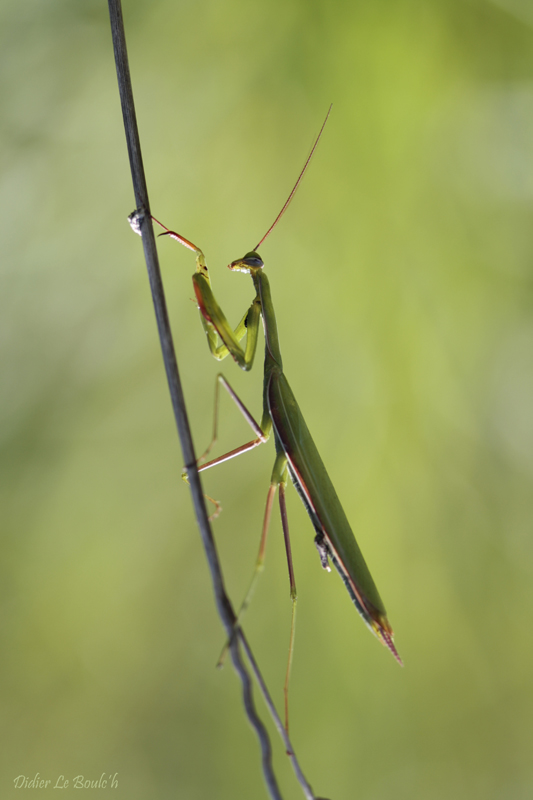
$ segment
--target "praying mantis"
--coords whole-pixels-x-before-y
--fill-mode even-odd
[[[322,567],[329,571],[330,560],[339,573],[354,604],[369,629],[391,652],[398,662],[403,664],[393,642],[393,631],[388,621],[384,605],[352,531],[349,523],[284,372],[273,303],[268,279],[263,270],[264,262],[257,251],[276,226],[292,200],[315,151],[330,113],[331,106],[301,172],[284,206],[267,232],[252,251],[228,265],[230,270],[250,275],[256,295],[236,328],[232,329],[213,294],[205,256],[200,248],[153,218],[165,231],[161,236],[168,235],[195,253],[197,266],[192,280],[202,323],[211,353],[219,361],[230,355],[241,369],[248,371],[252,368],[258,339],[259,321],[263,321],[265,348],[262,419],[259,425],[221,374],[217,378],[217,397],[220,384],[227,390],[255,434],[254,439],[224,455],[205,463],[206,457],[216,437],[216,415],[214,438],[204,455],[199,461],[199,470],[203,471],[246,452],[264,443],[273,435],[276,453],[265,510],[259,553],[251,586],[241,607],[240,615],[248,603],[257,576],[263,565],[266,541],[275,494],[279,487],[279,502],[289,570],[292,617],[288,660],[284,691],[286,728],[288,725],[288,682],[293,649],[296,600],[296,587],[291,553],[285,495],[289,475],[316,530],[315,541]],[[246,347],[239,344],[246,334]]]

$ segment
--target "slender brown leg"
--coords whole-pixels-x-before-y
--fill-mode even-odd
[[[270,418],[263,422],[263,430],[239,398],[222,374],[218,374],[216,381],[214,412],[213,437],[205,452],[199,457],[197,464],[200,472],[227,461],[264,443],[268,440],[271,428]],[[217,439],[218,427],[219,387],[221,383],[225,388],[252,429],[256,434],[256,438],[225,454],[206,463],[202,463],[210,452]],[[209,520],[215,519],[221,511],[221,504],[208,495],[204,494],[205,498],[214,505],[215,509]],[[188,482],[187,470],[183,470],[182,475],[183,479]]]
[[[284,455],[277,455],[271,479],[271,484],[268,491],[259,549],[258,554],[250,584],[237,615],[235,626],[238,625],[244,612],[250,603],[259,577],[264,567],[266,544],[276,490],[281,480],[281,476],[286,468],[286,459]],[[229,645],[229,640],[224,646],[219,659],[217,663],[217,667],[221,667],[224,661]]]
[[[200,471],[202,471],[239,455],[267,441],[269,432],[264,432],[230,385],[223,375],[219,373],[216,379],[214,409],[213,435],[210,443],[202,455],[198,458],[198,466]],[[239,410],[254,432],[257,438],[228,453],[213,460],[207,463],[203,463],[217,440],[218,434],[219,387],[221,383],[237,406]]]
[[[297,595],[292,556],[285,497],[285,489],[287,477],[287,470],[285,470],[283,478],[279,485],[279,500],[281,516],[287,559],[290,583],[290,593],[292,604],[291,624],[289,644],[289,649],[284,687],[285,715],[285,727],[288,734],[289,730],[289,683],[294,647],[296,612]]]

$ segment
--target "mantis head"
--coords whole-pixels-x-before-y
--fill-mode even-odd
[[[228,265],[228,268],[233,271],[239,271],[244,273],[251,274],[259,269],[263,268],[264,264],[263,260],[256,251],[250,251],[242,258],[235,261]]]

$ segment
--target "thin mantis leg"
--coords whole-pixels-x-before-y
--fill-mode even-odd
[[[268,492],[262,528],[262,532],[258,554],[249,586],[236,617],[235,628],[239,625],[243,615],[250,603],[257,584],[258,579],[264,567],[266,544],[275,494],[277,489],[281,485],[284,475],[286,480],[287,464],[287,460],[284,453],[279,453],[276,457],[271,479],[271,483]],[[221,654],[217,663],[217,667],[222,667],[230,643],[228,639],[223,648]],[[292,570],[292,561],[289,570]]]
[[[289,684],[294,648],[297,595],[293,564],[285,496],[285,491],[287,480],[287,468],[285,468],[282,480],[279,485],[279,503],[288,565],[290,584],[290,593],[292,605],[290,637],[289,640],[289,648],[284,688],[285,716],[285,730],[289,733]]]
[[[264,568],[266,544],[269,529],[273,503],[278,483],[272,482],[268,491],[259,550],[252,577],[248,589],[239,609],[237,616],[236,626],[238,624],[242,616],[250,604],[259,577]]]
[[[222,374],[218,373],[216,380],[213,437],[205,452],[197,460],[198,472],[203,471],[240,455],[268,441],[271,428],[271,421],[269,416],[263,422],[263,429],[259,425]],[[257,434],[256,438],[229,452],[206,463],[202,463],[209,453],[217,439],[218,423],[219,387],[220,383],[224,386],[253,431]],[[204,493],[205,498],[214,506],[215,510],[209,517],[210,522],[218,517],[222,508],[221,503]],[[188,483],[187,471],[183,470],[182,479]]]
[[[205,452],[197,460],[198,471],[200,472],[229,460],[267,442],[270,434],[271,421],[268,416],[264,422],[264,432],[230,385],[220,372],[216,379],[213,437]],[[219,387],[220,383],[224,386],[253,431],[257,434],[256,438],[227,453],[206,463],[202,463],[209,453],[217,439],[218,426]],[[205,493],[205,498],[214,505],[215,510],[209,518],[210,521],[217,518],[222,508],[220,503]],[[182,479],[188,483],[187,471],[183,470]]]
[[[239,624],[244,613],[251,601],[259,577],[264,568],[266,545],[274,498],[276,490],[279,485],[279,502],[289,574],[292,607],[288,657],[285,677],[284,688],[285,728],[289,732],[289,684],[294,648],[297,594],[289,532],[285,493],[288,475],[287,458],[283,452],[277,454],[267,498],[259,550],[252,578],[247,592],[238,612],[235,625]],[[217,666],[222,666],[229,644],[228,641],[224,647]]]
[[[285,726],[288,733],[289,705],[288,693],[294,646],[297,595],[292,556],[286,506],[285,491],[288,475],[286,455],[282,452],[277,454],[268,491],[259,550],[250,584],[236,617],[236,627],[240,622],[243,615],[250,603],[259,577],[264,568],[266,545],[275,493],[279,485],[279,502],[289,574],[292,608],[288,658],[284,686]],[[219,388],[222,384],[252,429],[258,435],[255,439],[219,457],[198,466],[201,471],[229,460],[267,441],[270,431],[271,423],[270,416],[261,422],[268,430],[264,432],[223,375],[218,373],[216,381],[213,437],[204,454],[200,457],[199,462],[207,456],[217,439],[218,433]],[[222,666],[229,646],[229,640],[223,648],[217,664],[218,667]]]
[[[294,645],[297,595],[289,532],[285,493],[288,475],[286,455],[281,451],[276,457],[267,498],[258,555],[249,587],[237,615],[236,627],[250,603],[259,577],[264,568],[266,544],[275,494],[279,485],[279,502],[289,574],[292,608],[288,658],[284,686],[285,726],[288,733],[289,702],[288,697],[290,674],[294,649]],[[257,434],[256,438],[225,454],[204,464],[199,464],[199,471],[215,466],[250,450],[267,441],[270,433],[271,423],[270,416],[263,420],[263,429],[256,421],[223,375],[219,374],[216,379],[213,436],[207,449],[199,461],[207,456],[217,439],[218,429],[219,386],[222,384],[252,429]],[[217,666],[222,666],[229,646],[229,640],[223,647]]]
[[[261,426],[259,425],[235,392],[229,383],[221,373],[216,376],[214,410],[213,433],[211,441],[203,454],[199,457],[198,462],[199,469],[204,470],[230,459],[259,445],[266,442],[268,439],[269,432],[264,433]],[[234,402],[245,419],[256,435],[255,439],[228,453],[207,463],[203,463],[218,439],[219,390],[221,384],[224,387]]]

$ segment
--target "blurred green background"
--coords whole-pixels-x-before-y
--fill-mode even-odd
[[[309,521],[292,487],[288,496],[299,600],[292,687],[292,739],[315,792],[333,799],[528,800],[533,794],[532,721],[533,316],[533,13],[527,0],[350,0],[126,2],[124,8],[133,82],[152,207],[155,215],[205,249],[218,300],[235,323],[252,297],[250,280],[224,267],[256,244],[281,208],[331,102],[334,108],[313,163],[289,212],[262,249],[275,302],[286,371],[390,613],[404,669],[367,633],[337,576],[321,571]],[[92,0],[4,0],[1,9],[1,509],[1,797],[12,797],[17,775],[93,779],[118,772],[117,798],[266,798],[257,744],[242,711],[239,684],[230,666],[214,669],[224,639],[185,485],[139,240],[125,222],[134,206],[105,3]],[[273,456],[273,443],[205,475],[205,489],[225,507],[214,528],[231,596],[238,602],[252,573]],[[192,298],[193,255],[169,240],[160,240],[160,253],[181,370],[198,450],[209,442],[216,363],[209,355]],[[245,626],[280,708],[291,611],[280,525],[274,519],[265,569]],[[261,408],[261,357],[249,376],[227,361],[223,370],[256,416]],[[247,426],[225,397],[220,453],[250,438]],[[286,799],[302,797],[275,734],[275,765]]]

